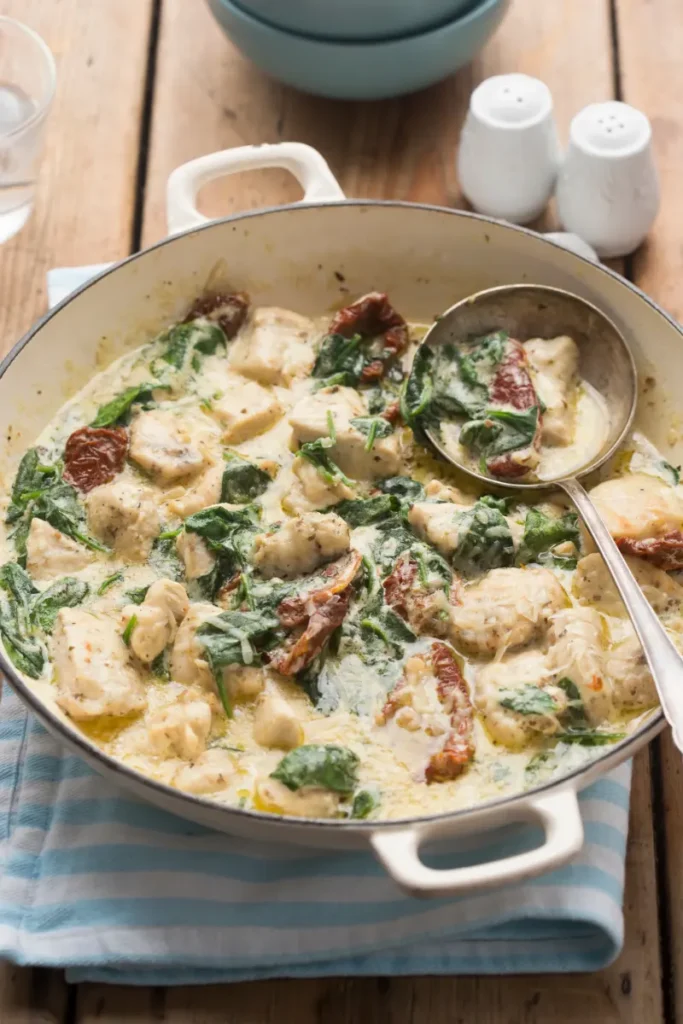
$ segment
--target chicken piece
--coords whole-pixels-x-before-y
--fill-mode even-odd
[[[552,615],[568,603],[567,595],[558,580],[549,570],[542,568],[502,568],[492,570],[482,579],[461,589],[459,593],[459,603],[453,606],[451,614],[451,634],[457,646],[476,656],[492,656],[498,652],[523,645],[542,634],[547,628]]]
[[[597,610],[607,615],[625,617],[627,613],[602,557],[597,553],[592,553],[579,560],[573,582],[573,589],[576,596],[582,603],[597,607]],[[647,599],[658,615],[678,612],[683,604],[683,586],[665,571],[638,558],[626,557],[626,561]]]
[[[293,489],[287,494],[287,504],[292,511],[301,513],[330,507],[344,500],[355,497],[356,492],[341,480],[331,484],[325,481],[316,468],[309,462],[302,458],[296,458],[293,463],[292,469],[297,479]]]
[[[189,603],[185,589],[181,584],[167,579],[159,579],[151,585],[141,605],[127,605],[123,610],[124,619],[128,623],[133,617],[135,621],[130,637],[130,647],[134,654],[145,664],[150,664],[175,638],[179,624],[188,611]]]
[[[222,609],[210,603],[198,602],[190,605],[189,609],[178,629],[170,658],[170,673],[173,680],[186,685],[199,687],[205,690],[214,691],[213,675],[204,654],[204,650],[196,635],[198,628],[210,618],[221,613]]]
[[[350,531],[348,525],[334,513],[311,512],[289,519],[276,532],[257,535],[254,546],[253,564],[265,578],[291,578],[312,572],[321,565],[337,558],[350,548]]]
[[[235,772],[235,765],[229,751],[219,748],[212,748],[205,750],[193,763],[180,767],[173,778],[172,783],[176,788],[193,794],[200,795],[218,792],[226,788]]]
[[[592,608],[572,608],[559,610],[553,618],[548,636],[550,646],[547,658],[548,666],[557,681],[564,678],[570,679],[579,690],[586,714],[591,723],[596,725],[602,722],[609,714],[611,706],[611,688],[605,676],[605,628],[599,614]]]
[[[222,609],[209,603],[198,602],[191,604],[177,631],[170,659],[170,673],[172,679],[185,685],[195,686],[212,693],[216,691],[216,685],[200,639],[197,636],[197,629],[210,618],[221,613]],[[263,669],[256,666],[228,665],[223,671],[223,682],[231,701],[249,700],[259,695],[265,686],[265,673]]]
[[[205,508],[219,503],[221,495],[222,480],[224,468],[224,464],[218,464],[208,467],[191,489],[178,488],[178,493],[168,497],[167,505],[171,513],[183,519]]]
[[[230,665],[223,670],[223,681],[232,702],[243,700],[252,700],[262,692],[265,686],[265,672],[262,668],[255,666]]]
[[[266,693],[257,708],[254,718],[253,735],[256,742],[263,747],[289,750],[300,745],[303,741],[304,735],[303,728],[295,712],[289,703],[277,694]]]
[[[575,397],[578,378],[579,348],[571,337],[561,336],[551,339],[532,339],[523,344],[532,371],[535,389],[545,408],[543,414],[541,436],[545,445],[568,445],[572,441],[575,427],[576,409]]]
[[[94,561],[94,553],[54,528],[44,520],[32,518],[26,544],[27,556],[26,568],[29,574],[35,580],[50,580],[78,571]]]
[[[340,799],[339,794],[320,787],[308,786],[292,791],[279,780],[268,777],[257,782],[255,806],[259,809],[270,813],[296,817],[329,818],[337,815]]]
[[[58,689],[56,701],[75,720],[91,719],[101,715],[122,716],[143,710],[146,702],[141,682],[129,661],[129,653],[118,631],[116,622],[77,608],[62,608],[57,616],[51,644],[51,652]]]
[[[138,414],[131,423],[129,458],[152,476],[162,485],[194,476],[205,466],[205,456],[193,440],[192,433],[174,411],[155,410]]]
[[[447,484],[438,479],[434,479],[425,485],[425,495],[433,501],[444,502],[451,502],[457,505],[470,506],[474,503],[474,499],[458,488],[450,484]]]
[[[605,672],[611,684],[614,703],[619,707],[626,710],[637,710],[657,706],[658,697],[655,685],[643,651],[635,632],[631,629],[628,636],[612,648],[607,655],[605,663]]]
[[[254,381],[245,380],[241,382],[231,382],[224,390],[221,398],[212,402],[212,413],[219,421],[223,427],[222,439],[224,443],[238,444],[248,440],[270,429],[284,415],[284,408],[275,394]]]
[[[150,489],[131,481],[120,479],[94,489],[88,496],[86,504],[89,527],[94,535],[113,549],[120,556],[130,562],[145,562],[149,557],[153,543],[160,530],[160,519],[154,494]]]
[[[448,557],[454,553],[459,545],[463,528],[463,524],[459,515],[469,506],[456,504],[449,501],[442,502],[415,502],[408,513],[408,520],[420,537],[435,546],[444,556]],[[467,523],[464,527],[467,531]]]
[[[215,562],[214,556],[210,551],[203,538],[196,534],[184,531],[176,538],[176,548],[185,566],[185,572],[189,581],[205,575],[211,571]]]
[[[351,388],[335,386],[322,389],[300,400],[293,409],[289,417],[295,440],[302,444],[330,435],[330,419],[333,423],[336,442],[329,450],[329,456],[345,474],[356,479],[370,479],[395,475],[400,470],[401,464],[398,433],[394,432],[387,437],[376,438],[370,451],[366,450],[368,436],[351,423],[351,419],[369,416],[360,393]]]
[[[552,685],[552,676],[543,653],[534,650],[506,656],[483,667],[477,672],[475,692],[475,704],[492,739],[512,750],[519,750],[526,746],[534,734],[553,735],[561,729],[558,717],[567,707],[567,697],[563,690]],[[506,705],[520,698],[530,687],[541,688],[552,702],[547,711],[531,714],[522,713]]]
[[[296,313],[276,307],[262,307],[254,311],[229,350],[228,361],[231,368],[247,377],[266,385],[278,384],[287,387],[295,378],[306,377],[312,368],[314,360],[312,341],[315,334],[315,325],[311,320]]]
[[[204,752],[211,725],[212,718],[210,705],[204,700],[185,700],[159,710],[152,715],[148,724],[148,733],[151,747],[158,756],[166,758],[173,757],[194,761]]]
[[[590,496],[615,540],[626,539],[636,541],[656,538],[683,529],[683,498],[679,490],[648,474],[636,473],[608,480],[591,489]]]

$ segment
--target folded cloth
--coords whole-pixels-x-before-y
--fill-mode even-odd
[[[373,975],[512,973],[597,970],[619,953],[623,936],[622,899],[631,766],[625,764],[586,790],[580,799],[587,841],[573,865],[525,884],[454,899],[417,900],[401,894],[369,852],[315,851],[224,836],[176,817],[129,796],[93,773],[79,757],[67,753],[31,716],[7,686],[0,707],[0,955],[18,963],[66,968],[71,980],[164,985],[285,977]],[[487,854],[513,852],[524,838],[518,834],[505,839],[489,834],[482,845]]]
[[[79,757],[67,753],[31,716],[7,686],[0,702],[0,955],[18,963],[66,968],[70,980],[167,985],[288,977],[504,973],[597,970],[616,958],[623,940],[622,903],[631,765],[623,765],[585,791],[580,798],[587,843],[572,865],[525,884],[451,899],[417,900],[402,894],[369,852],[315,851],[224,836],[176,817],[129,796],[93,773]],[[518,829],[459,844],[449,864],[510,854],[529,843],[529,829]]]

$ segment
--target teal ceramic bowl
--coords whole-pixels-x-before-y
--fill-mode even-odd
[[[360,42],[324,40],[285,31],[248,13],[230,0],[207,0],[210,10],[227,36],[253,63],[270,76],[305,92],[336,99],[369,100],[391,97],[415,91],[439,81],[471,61],[489,39],[502,20],[512,0],[484,0],[456,19],[428,31],[395,39]]]
[[[287,31],[328,40],[360,40],[385,39],[414,34],[453,20],[474,5],[472,0],[238,0],[239,5],[244,11]]]

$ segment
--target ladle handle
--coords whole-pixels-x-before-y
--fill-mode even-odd
[[[663,711],[672,728],[674,741],[679,750],[683,751],[683,658],[669,637],[640,588],[588,494],[577,480],[563,481],[561,486],[574,503],[604,560],[629,615],[643,650],[656,685]]]

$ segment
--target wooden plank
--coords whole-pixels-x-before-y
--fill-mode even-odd
[[[48,122],[46,147],[40,171],[35,210],[25,229],[0,249],[0,285],[3,351],[10,347],[46,306],[45,275],[49,266],[93,263],[121,257],[130,251],[136,176],[140,116],[146,64],[152,0],[99,0],[96,10],[88,0],[62,0],[50,4],[41,0],[4,0],[1,13],[15,16],[37,30],[44,38],[56,57],[58,81],[56,98]]]
[[[652,122],[654,150],[660,177],[662,205],[658,219],[646,242],[632,258],[633,274],[635,282],[678,320],[683,320],[681,221],[683,209],[680,187],[680,169],[683,164],[683,115],[679,98],[683,89],[683,67],[680,59],[683,13],[679,0],[650,0],[646,5],[637,0],[617,0],[623,99],[647,113]],[[660,789],[661,815],[657,823],[661,840],[663,888],[661,898],[668,906],[666,965],[671,973],[667,978],[671,1020],[683,1021],[683,877],[680,867],[683,856],[683,768],[680,755],[667,733],[659,742],[659,761],[662,776],[654,781]]]
[[[333,103],[299,95],[266,79],[248,64],[224,38],[206,10],[181,0],[164,0],[142,240],[149,244],[165,234],[164,194],[167,176],[176,165],[201,154],[236,145],[288,139],[308,142],[321,150],[349,195],[377,196],[462,205],[455,175],[455,149],[470,91],[482,77],[514,68],[542,77],[553,88],[561,131],[565,135],[570,115],[597,96],[613,95],[608,0],[517,0],[503,28],[472,68],[418,95],[371,105]],[[342,979],[157,990],[115,989],[94,985],[80,988],[77,1017],[79,1023],[159,1020],[172,1024],[207,1024],[296,1020],[298,1024],[338,1024],[369,1020],[398,1024],[504,1024],[539,1024],[551,1021],[575,1024],[657,1024],[662,1018],[659,982],[657,918],[647,754],[636,765],[628,867],[626,948],[615,965],[602,972],[581,977],[400,979]],[[298,187],[282,172],[262,172],[218,182],[201,196],[204,212],[214,215],[296,199]],[[582,54],[578,74],[575,54]]]
[[[45,272],[51,266],[98,262],[123,256],[129,251],[135,188],[139,128],[152,0],[99,0],[96,10],[90,0],[64,0],[48,3],[43,0],[3,0],[2,14],[16,17],[39,31],[53,52],[57,63],[58,85],[56,99],[49,118],[46,144],[33,215],[23,230],[0,249],[0,333],[3,354],[46,308]],[[4,1024],[54,1024],[64,1019],[67,990],[60,972],[24,969],[2,964],[0,968],[0,1021]]]
[[[596,97],[612,95],[608,0],[517,0],[499,32],[473,65],[442,83],[412,96],[379,103],[340,103],[299,94],[262,76],[226,39],[206,8],[177,0],[164,2],[156,86],[152,140],[143,236],[146,245],[165,234],[164,192],[167,176],[178,164],[205,153],[243,144],[292,140],[310,143],[322,152],[348,195],[402,199],[462,206],[455,170],[455,151],[471,89],[483,78],[512,68],[543,78],[554,92],[559,126],[564,135],[573,112]],[[204,189],[203,210],[210,216],[297,199],[299,188],[285,172],[266,171],[227,178]],[[580,75],[576,69],[576,52],[582,53]]]

